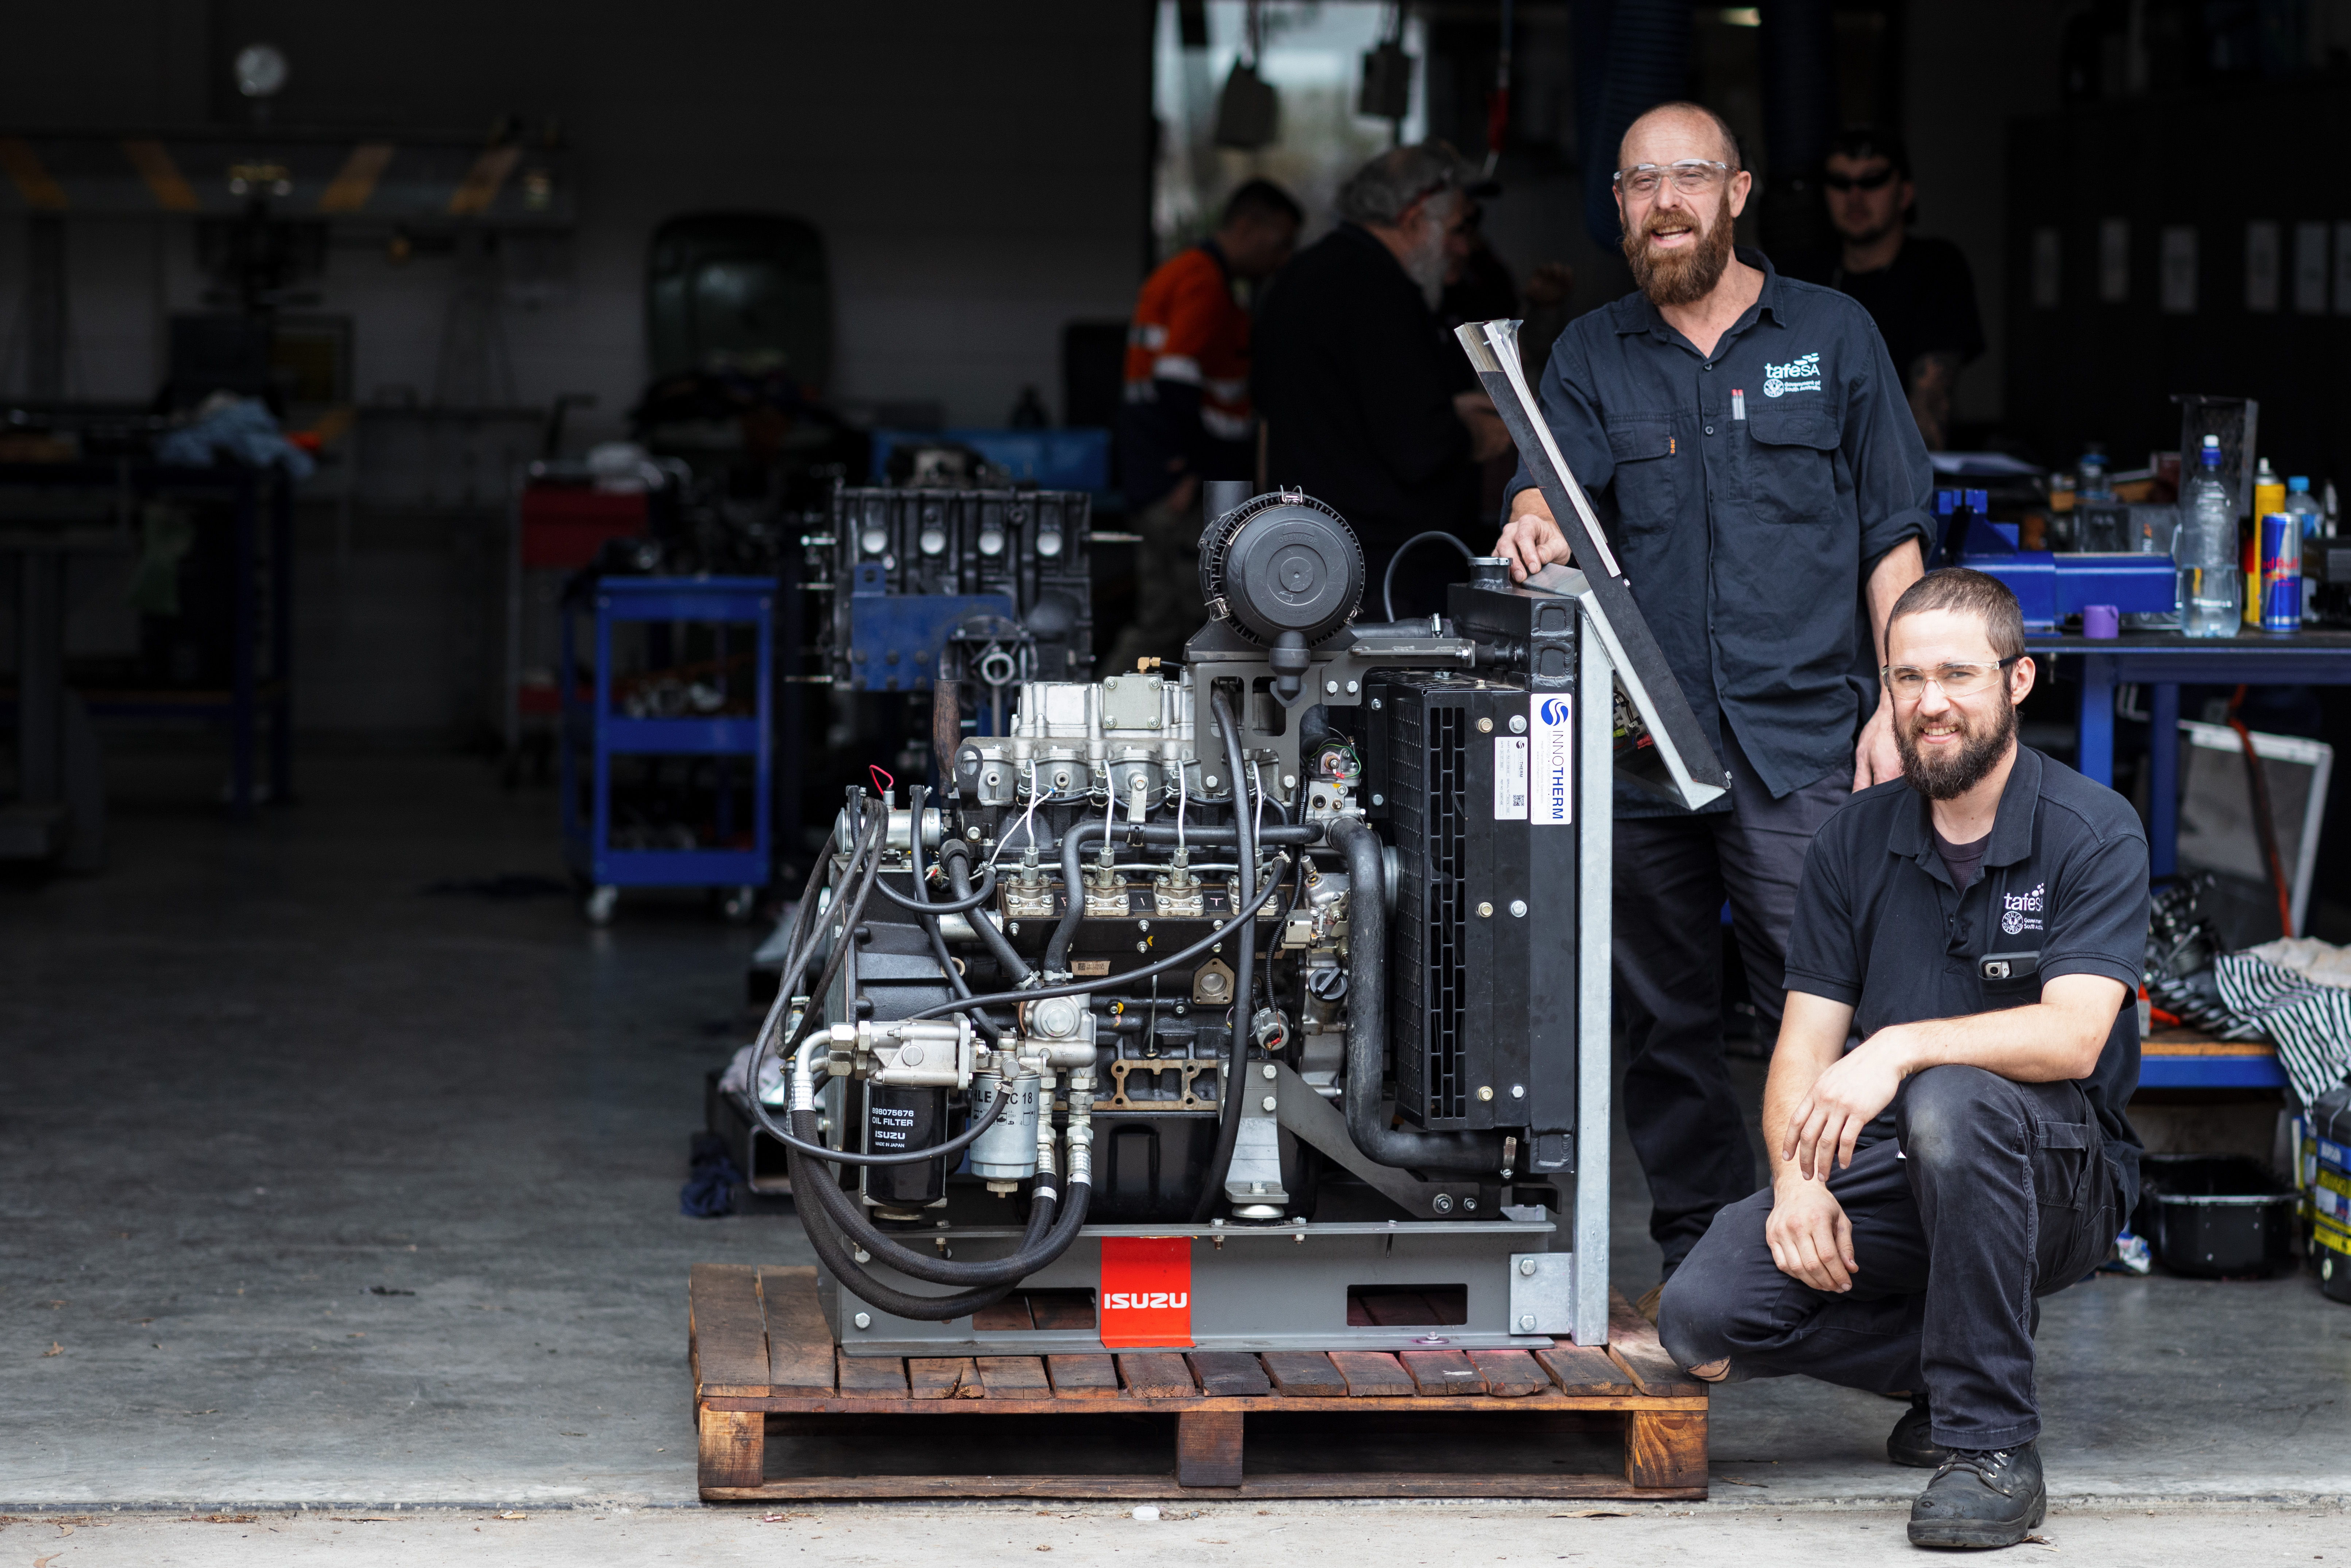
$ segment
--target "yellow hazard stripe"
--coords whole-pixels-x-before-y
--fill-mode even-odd
[[[2351,1257],[2351,1231],[2347,1231],[2320,1216],[2314,1226],[2315,1239],[2320,1245],[2336,1252]]]
[[[65,193],[47,172],[31,146],[20,137],[0,138],[0,170],[5,170],[26,204],[38,210],[62,211],[68,205]]]
[[[199,210],[200,201],[177,167],[166,147],[159,141],[126,138],[120,145],[160,206],[167,211],[192,212]]]
[[[395,153],[395,145],[388,142],[363,142],[355,147],[320,197],[317,210],[329,213],[354,213],[362,210],[371,197],[375,186]]]
[[[512,145],[486,149],[476,160],[451,198],[446,211],[452,215],[473,215],[486,211],[496,199],[502,185],[519,158],[520,149]]]

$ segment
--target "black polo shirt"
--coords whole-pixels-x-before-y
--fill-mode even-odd
[[[1765,274],[1757,301],[1704,357],[1637,291],[1578,319],[1559,338],[1536,387],[1541,409],[1567,464],[1588,492],[1639,605],[1701,725],[1717,737],[1725,720],[1774,798],[1851,768],[1859,727],[1878,704],[1876,653],[1864,595],[1868,571],[1903,539],[1928,538],[1932,472],[1903,387],[1867,311],[1844,294],[1782,277],[1761,252],[1740,249],[1739,257]],[[1679,811],[1619,786],[1618,810],[1629,816]],[[1510,486],[1512,496],[1532,484],[1522,465]]]
[[[2128,993],[2094,1071],[2080,1082],[2097,1115],[2130,1212],[2136,1202],[2140,1142],[2124,1113],[2140,1075],[2137,996],[2145,955],[2149,905],[2147,845],[2136,812],[2121,796],[2032,748],[2020,746],[1975,882],[1961,893],[1935,850],[1929,802],[1900,779],[1857,793],[1822,826],[1808,852],[1795,908],[1785,973],[1788,988],[1855,1007],[1855,1038],[1863,1040],[1893,1024],[1965,1016],[2038,1001],[2042,984],[2061,975],[2093,974],[2116,980]],[[1985,976],[1986,958],[2006,963],[2008,978]],[[1866,1142],[1891,1131],[1883,1117]]]

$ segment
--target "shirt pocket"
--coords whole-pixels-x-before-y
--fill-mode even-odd
[[[1607,421],[1606,434],[1614,465],[1613,487],[1622,529],[1629,533],[1659,532],[1670,527],[1677,509],[1677,488],[1674,474],[1677,454],[1673,421],[1665,415],[1623,415]]]
[[[1841,423],[1835,409],[1821,404],[1788,406],[1750,404],[1745,448],[1746,486],[1750,513],[1758,522],[1781,526],[1823,525],[1835,520],[1839,509],[1835,466],[1842,438]]]

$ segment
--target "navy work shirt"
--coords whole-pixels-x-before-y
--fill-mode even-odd
[[[1822,825],[1808,852],[1795,906],[1785,971],[1788,988],[1855,1007],[1854,1035],[1865,1040],[1889,1025],[1965,1016],[2037,1002],[2047,980],[2074,973],[2104,976],[2124,986],[2126,994],[2095,1069],[2080,1084],[2095,1113],[2127,1215],[2136,1205],[2140,1143],[2124,1111],[2139,1081],[2140,1048],[2136,998],[2145,956],[2149,908],[2147,845],[2137,813],[2122,796],[2032,748],[2019,746],[1976,879],[1958,889],[1935,845],[1929,801],[1901,779],[1857,793]],[[1891,1134],[1890,1114],[1875,1123],[1865,1143]]]
[[[1741,248],[1738,257],[1765,274],[1760,298],[1705,357],[1638,291],[1577,319],[1558,340],[1535,390],[1562,456],[1587,492],[1640,607],[1700,724],[1717,744],[1725,721],[1774,799],[1851,768],[1860,727],[1877,706],[1876,658],[1865,594],[1867,572],[1898,543],[1928,537],[1931,471],[1899,378],[1865,309],[1844,294],[1781,277],[1762,253]],[[1617,806],[1623,815],[1675,814],[1680,810],[1623,793]],[[1510,488],[1512,497],[1533,483],[1522,465]]]

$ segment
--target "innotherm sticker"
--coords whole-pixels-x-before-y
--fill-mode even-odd
[[[1493,778],[1493,816],[1496,821],[1525,821],[1529,818],[1530,741],[1526,737],[1501,736],[1495,738]]]
[[[1531,754],[1530,761],[1531,821],[1537,825],[1565,825],[1573,822],[1573,698],[1567,694],[1537,695],[1531,701],[1532,715]]]

